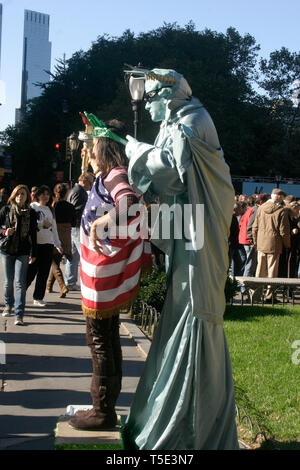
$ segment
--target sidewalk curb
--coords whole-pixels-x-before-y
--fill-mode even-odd
[[[120,314],[120,321],[122,326],[126,332],[129,337],[133,339],[136,344],[137,349],[141,352],[145,360],[147,357],[151,346],[151,342],[141,330],[133,321],[128,315],[129,314]]]

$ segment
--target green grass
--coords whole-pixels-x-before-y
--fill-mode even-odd
[[[88,445],[80,444],[65,444],[61,445],[56,445],[53,450],[119,450],[123,450],[123,446],[117,446],[113,444],[109,445],[109,444],[104,445],[98,444],[92,444]]]
[[[277,447],[285,448],[287,444],[291,447],[300,448],[300,364],[293,363],[292,357],[296,350],[292,348],[293,341],[300,340],[300,307],[260,306],[227,306],[224,325],[230,351],[234,379],[237,405],[244,407],[251,419],[259,424],[269,437],[277,441]]]

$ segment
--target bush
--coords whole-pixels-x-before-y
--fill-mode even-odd
[[[166,295],[166,274],[164,268],[156,268],[149,274],[142,276],[140,284],[140,288],[137,300],[143,301],[147,304],[155,308],[159,312],[161,312]],[[230,302],[230,301],[236,294],[239,290],[239,288],[237,280],[228,276],[227,277],[225,287],[225,292],[226,302]]]
[[[239,292],[239,286],[238,281],[234,278],[233,278],[228,275],[226,280],[225,287],[225,292],[226,302],[230,302],[233,297]]]
[[[153,270],[150,274],[145,274],[141,279],[139,292],[137,300],[143,301],[147,304],[155,308],[160,313],[166,296],[166,274],[164,268],[158,268]]]

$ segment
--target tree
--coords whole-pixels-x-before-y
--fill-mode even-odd
[[[271,53],[269,59],[261,59],[260,64],[260,70],[263,76],[258,82],[261,87],[267,94],[265,101],[265,107],[269,109],[270,115],[275,126],[279,131],[280,141],[277,146],[273,148],[273,155],[276,155],[277,167],[282,173],[288,176],[293,176],[300,171],[299,135],[300,133],[300,101],[299,97],[300,77],[300,53],[291,52],[286,48],[282,47],[281,49]]]
[[[42,85],[42,95],[30,102],[24,120],[17,126],[6,130],[1,136],[7,141],[14,156],[14,168],[16,179],[30,185],[51,182],[54,142],[61,142],[74,131],[83,130],[83,125],[78,112],[83,110],[96,114],[103,120],[115,117],[128,123],[128,133],[133,134],[133,119],[129,95],[124,83],[123,72],[125,62],[135,65],[141,62],[145,67],[173,68],[184,75],[192,87],[194,93],[205,105],[215,121],[225,155],[233,174],[253,174],[254,171],[264,173],[265,157],[272,158],[274,147],[274,127],[281,132],[281,121],[271,118],[269,101],[258,96],[253,87],[257,78],[255,73],[259,48],[254,38],[248,34],[242,36],[233,28],[229,28],[225,34],[209,30],[197,31],[192,21],[183,28],[174,23],[165,23],[160,28],[136,35],[128,29],[119,37],[99,36],[88,51],[78,51],[68,60],[62,59],[57,63],[50,82]],[[148,113],[144,113],[142,132],[144,141],[153,142],[158,126],[151,121]]]

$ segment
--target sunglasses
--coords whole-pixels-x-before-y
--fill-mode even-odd
[[[149,92],[144,94],[144,100],[149,103],[151,103],[160,91],[165,88],[172,88],[172,86],[167,86]]]

